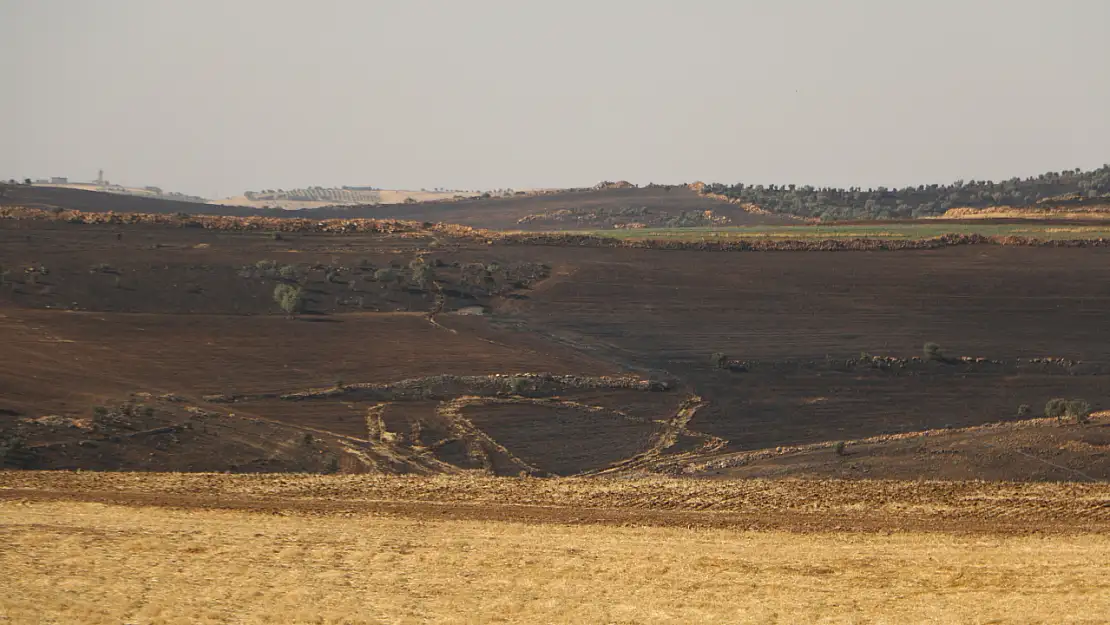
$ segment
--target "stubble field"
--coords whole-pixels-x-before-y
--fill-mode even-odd
[[[1103,485],[1030,485],[868,482],[713,482],[682,480],[573,480],[268,476],[0,473],[0,528],[7,548],[0,552],[0,616],[14,623],[529,623],[660,623],[683,622],[792,623],[990,622],[995,623],[1099,623],[1110,608],[1109,557],[1110,494]]]

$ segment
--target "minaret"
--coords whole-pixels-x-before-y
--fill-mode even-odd
[[[97,185],[101,187],[105,185],[105,182],[103,173],[103,169],[99,169],[101,170],[98,170],[98,174]]]

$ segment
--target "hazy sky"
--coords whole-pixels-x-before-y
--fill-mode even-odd
[[[680,1],[530,0],[356,1],[298,0],[0,0],[0,177],[95,178],[98,167],[114,182],[154,185],[213,197],[266,188],[366,183],[387,188],[585,186],[603,179],[664,182],[705,181],[889,186],[1023,175],[1110,163],[1110,3],[1106,0],[684,0]]]

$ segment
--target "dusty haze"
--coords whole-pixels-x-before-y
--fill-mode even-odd
[[[0,176],[93,178],[101,166],[112,180],[218,197],[249,189],[366,183],[390,188],[576,186],[619,177],[642,183],[701,180],[852,185],[894,185],[1035,174],[1047,170],[1098,166],[1110,159],[1110,37],[1110,4],[1100,0],[935,1],[931,2],[848,1],[554,2],[300,2],[265,0],[158,2],[137,0],[0,0],[0,68],[2,72]]]

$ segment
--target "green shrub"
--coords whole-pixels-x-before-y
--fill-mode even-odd
[[[710,360],[714,367],[720,369],[724,369],[728,367],[729,359],[727,355],[719,352],[715,352],[710,356]]]
[[[412,261],[409,265],[411,281],[422,289],[427,287],[435,278],[435,273],[432,267],[426,263],[421,257]]]
[[[1063,398],[1052,398],[1046,404],[1044,412],[1046,417],[1061,417],[1065,415],[1067,410],[1067,400]]]
[[[289,315],[293,315],[302,311],[304,301],[302,288],[286,284],[280,284],[275,287],[273,295],[275,301],[284,312]]]
[[[1031,412],[1031,407],[1027,404],[1023,404],[1019,406],[1017,414],[1020,417],[1027,417]]]
[[[1089,416],[1091,411],[1091,407],[1089,403],[1081,399],[1074,399],[1066,402],[1065,411],[1065,415],[1079,423],[1085,423],[1089,421]]]

